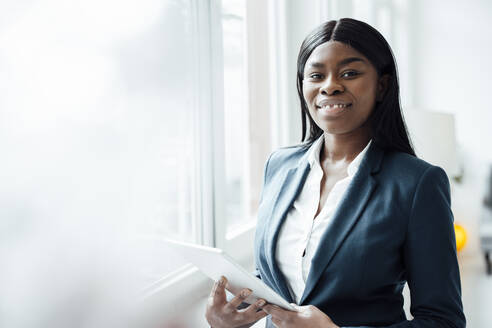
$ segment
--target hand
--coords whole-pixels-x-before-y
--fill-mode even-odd
[[[300,328],[305,327],[314,328],[318,327],[321,328],[339,328],[328,316],[316,307],[311,305],[305,306],[299,306],[292,304],[290,304],[296,308],[296,311],[291,311],[285,310],[275,305],[269,304],[263,307],[263,311],[271,315],[273,323],[279,328],[288,328],[293,327]]]
[[[238,311],[237,307],[250,295],[252,291],[248,289],[244,289],[229,302],[227,302],[225,288],[227,280],[224,276],[219,281],[215,282],[208,300],[206,310],[206,318],[211,327],[216,328],[227,328],[238,327],[256,322],[267,315],[263,310],[258,311],[262,306],[266,304],[265,300],[260,299],[246,308]]]

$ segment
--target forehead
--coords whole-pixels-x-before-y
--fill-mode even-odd
[[[350,46],[344,43],[337,41],[328,41],[317,46],[313,51],[306,62],[305,68],[308,68],[311,64],[316,63],[321,63],[326,66],[337,65],[341,61],[346,58],[351,57],[356,57],[360,58],[364,60],[364,62],[358,62],[366,65],[370,63],[367,58],[359,52]]]

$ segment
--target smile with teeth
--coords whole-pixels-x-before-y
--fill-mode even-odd
[[[320,108],[325,109],[344,108],[351,106],[350,102],[349,104],[345,104],[339,103],[341,104],[333,104],[321,106]]]

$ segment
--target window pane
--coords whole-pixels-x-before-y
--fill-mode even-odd
[[[143,281],[150,282],[183,264],[182,260],[159,252],[163,248],[157,243],[140,243],[138,237],[147,236],[169,237],[190,241],[196,241],[194,206],[196,161],[194,157],[192,119],[195,92],[194,75],[196,71],[191,53],[194,35],[191,0],[142,0],[138,1],[94,0],[77,1],[45,0],[22,2],[11,0],[0,3],[0,147],[2,154],[0,165],[0,249],[9,249],[9,254],[0,253],[5,278],[0,284],[21,277],[40,288],[44,285],[30,264],[34,258],[40,263],[49,255],[45,269],[65,273],[66,279],[76,272],[65,272],[71,268],[49,259],[65,256],[75,263],[84,259],[84,267],[93,269],[109,259],[109,249],[131,237],[142,250],[142,254],[122,253],[129,257],[134,254]],[[36,288],[25,289],[28,294]]]
[[[233,228],[249,219],[249,212],[246,205],[248,202],[249,188],[247,183],[248,165],[249,158],[248,153],[248,125],[249,119],[247,101],[247,89],[245,55],[246,57],[245,42],[245,1],[239,0],[223,1],[223,12],[222,16],[223,32],[224,72],[224,110],[225,134],[226,194],[226,215],[229,228]]]
[[[131,113],[129,123],[131,164],[130,185],[130,207],[132,231],[143,237],[148,237],[140,268],[148,282],[152,282],[184,263],[184,261],[166,252],[159,240],[164,237],[191,242],[197,241],[196,221],[198,218],[194,215],[195,171],[193,115],[195,89],[194,78],[196,71],[192,54],[193,26],[190,1],[182,0],[168,1],[158,20],[148,22],[146,28],[119,47],[119,57],[121,61],[121,75],[126,85],[127,102]]]

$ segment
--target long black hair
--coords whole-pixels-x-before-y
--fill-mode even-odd
[[[386,150],[404,152],[416,156],[410,140],[401,110],[399,86],[396,63],[391,48],[385,39],[378,31],[368,24],[351,18],[342,18],[342,19],[325,22],[311,32],[304,40],[300,48],[297,63],[297,89],[301,105],[302,127],[302,142],[309,144],[323,134],[323,130],[317,126],[310,114],[303,96],[303,78],[305,64],[311,54],[316,47],[331,40],[344,43],[352,47],[368,58],[377,70],[378,76],[389,75],[387,89],[381,101],[376,103],[375,107],[368,119],[373,143]],[[308,135],[306,124],[306,116],[309,121],[310,130]]]

